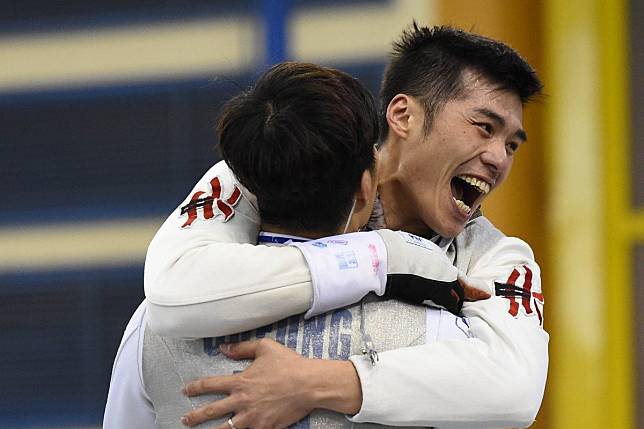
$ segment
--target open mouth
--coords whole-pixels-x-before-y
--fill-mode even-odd
[[[458,175],[451,179],[451,189],[453,198],[458,208],[466,215],[470,215],[474,206],[487,194],[490,192],[491,186],[490,184],[473,176],[463,175]]]

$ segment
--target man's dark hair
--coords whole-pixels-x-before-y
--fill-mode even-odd
[[[424,107],[426,115],[425,127],[428,132],[436,115],[448,101],[457,99],[465,95],[467,89],[463,72],[470,70],[483,76],[503,89],[512,91],[518,95],[523,103],[542,91],[542,85],[535,71],[521,55],[504,43],[452,27],[438,26],[431,28],[419,25],[414,21],[411,25],[394,44],[381,86],[380,97],[381,106],[380,119],[383,137],[386,137],[388,130],[386,115],[388,105],[395,96],[401,93],[418,98]]]
[[[375,159],[373,145],[379,141],[378,115],[374,99],[367,89],[356,79],[341,71],[309,63],[285,62],[274,66],[261,76],[253,87],[230,100],[225,106],[218,124],[219,146],[222,156],[243,185],[257,197],[260,214],[264,223],[300,232],[304,231],[332,233],[344,224],[351,208],[354,194],[359,188],[363,172],[374,168]]]

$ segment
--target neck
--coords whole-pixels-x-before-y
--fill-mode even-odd
[[[404,230],[420,236],[431,237],[435,233],[417,216],[413,214],[420,213],[412,193],[405,184],[404,175],[404,169],[401,163],[400,151],[401,147],[400,142],[394,141],[388,141],[382,148],[380,152],[380,162],[378,178],[378,190],[384,213],[387,228],[395,230]]]

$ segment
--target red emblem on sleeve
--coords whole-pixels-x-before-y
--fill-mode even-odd
[[[544,297],[542,293],[533,291],[533,272],[528,266],[524,265],[519,267],[515,267],[505,283],[501,283],[495,282],[495,291],[497,296],[502,296],[508,299],[510,303],[509,313],[514,317],[517,317],[522,307],[524,315],[531,316],[537,316],[541,325],[543,322],[543,311]],[[520,304],[517,299],[521,300]]]
[[[212,219],[221,213],[224,223],[234,216],[234,208],[241,199],[242,194],[240,189],[235,185],[233,191],[229,197],[225,199],[221,199],[222,191],[221,181],[217,176],[209,182],[212,190],[210,196],[202,191],[195,192],[188,203],[181,208],[181,215],[188,214],[188,218],[181,228],[189,227],[198,217],[200,208],[204,219]]]

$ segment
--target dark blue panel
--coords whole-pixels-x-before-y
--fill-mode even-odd
[[[0,225],[167,215],[186,196],[198,178],[217,160],[215,130],[218,111],[223,102],[249,85],[256,76],[246,74],[214,81],[201,79],[188,82],[168,82],[151,86],[132,86],[52,93],[38,93],[7,97],[0,102],[0,192],[3,196],[0,209]],[[382,63],[343,67],[376,91],[382,71]]]
[[[211,16],[223,17],[231,15],[260,15],[263,0],[120,0],[103,1],[99,0],[66,0],[62,1],[42,0],[5,0],[0,3],[0,34],[12,34],[59,31],[68,31],[73,29],[102,28],[124,25],[134,25],[200,18]],[[296,8],[321,8],[336,7],[348,4],[345,0],[290,0]],[[391,0],[352,0],[351,6],[358,4],[370,5],[386,3]],[[282,7],[276,2],[273,10]]]
[[[148,91],[118,89],[113,93],[101,91],[84,96],[43,94],[40,102],[37,93],[23,99],[13,98],[0,104],[0,192],[3,196],[0,223],[17,223],[98,218],[126,217],[169,212],[190,190],[197,178],[218,159],[215,149],[215,126],[219,107],[223,101],[239,91],[236,85],[223,81],[216,82],[201,81],[191,84],[159,86]]]
[[[238,0],[234,1],[224,0],[113,0],[109,1],[93,0],[66,0],[62,1],[40,0],[16,0],[12,1],[3,1],[0,10],[0,33],[9,34],[61,31],[90,28],[102,28],[123,25],[136,25],[188,19],[203,18],[209,16],[223,16],[253,13],[257,7],[257,0]]]
[[[44,421],[48,424],[99,424],[102,418],[113,360],[124,329],[131,315],[142,299],[142,266],[104,270],[97,269],[69,272],[30,274],[0,275],[0,300],[2,307],[0,314],[0,386],[0,427],[28,427]]]

